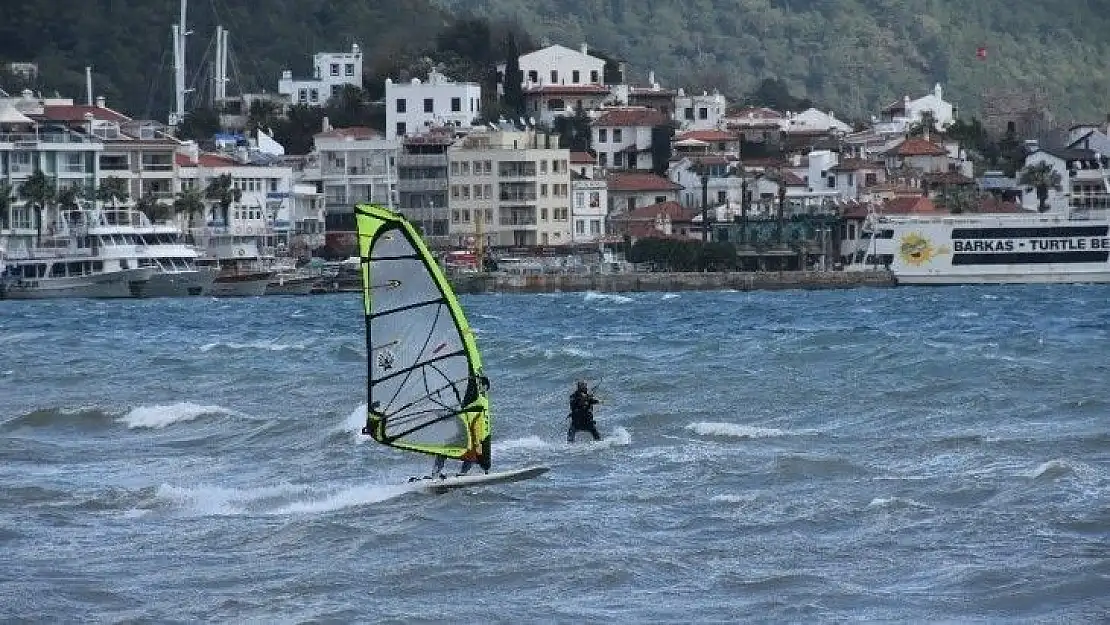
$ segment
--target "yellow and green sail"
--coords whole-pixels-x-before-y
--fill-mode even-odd
[[[488,389],[475,339],[460,305],[442,270],[413,226],[399,214],[376,205],[362,204],[355,206],[365,315],[368,362],[368,432],[378,442],[400,449],[473,461],[488,469],[490,464],[490,426]]]

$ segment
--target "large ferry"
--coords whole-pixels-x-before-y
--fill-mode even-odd
[[[866,269],[889,267],[900,284],[976,284],[1110,282],[1110,222],[1106,219],[1080,219],[1048,214],[976,214],[972,215],[900,216],[876,216],[865,226],[864,245],[853,260],[854,268]]]
[[[1110,159],[1088,149],[1049,150],[1035,147],[1026,160],[1027,167],[1045,164],[1059,176],[1060,189],[1049,189],[1043,201],[1032,188],[1022,189],[1023,208],[1015,213],[986,213],[894,215],[870,215],[864,224],[860,248],[853,256],[849,269],[889,268],[900,284],[950,284],[1065,283],[1110,282],[1110,179],[1107,175]]]

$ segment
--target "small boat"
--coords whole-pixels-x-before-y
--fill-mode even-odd
[[[486,474],[451,477],[434,476],[416,481],[415,488],[435,492],[487,483],[518,481],[544,474],[549,468],[539,466],[491,474],[491,433],[489,387],[475,338],[462,309],[440,266],[414,227],[400,214],[375,205],[357,205],[355,209],[366,332],[368,365],[368,413],[364,433],[383,445],[402,450],[479,464]]]

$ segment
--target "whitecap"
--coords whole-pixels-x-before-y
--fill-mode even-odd
[[[216,342],[205,344],[199,348],[201,352],[207,352],[216,349],[239,350],[246,350],[250,349],[270,351],[303,350],[308,346],[303,343],[299,343],[287,344],[274,341],[257,341],[247,343],[225,342]]]
[[[763,438],[770,438],[794,435],[798,433],[776,428],[767,428],[730,423],[714,422],[697,422],[686,425],[686,429],[702,436],[712,436],[748,439]]]
[[[205,415],[227,414],[226,415],[236,414],[232,411],[219,406],[201,405],[190,402],[178,402],[173,404],[163,405],[141,406],[132,409],[117,421],[127,424],[128,428],[145,428],[160,429],[175,423],[191,421]]]
[[[592,291],[587,291],[583,299],[588,302],[595,301],[604,301],[616,303],[628,303],[633,301],[632,297],[625,296],[611,293],[603,293]]]

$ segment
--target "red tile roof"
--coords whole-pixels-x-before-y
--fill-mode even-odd
[[[912,137],[906,139],[887,153],[891,155],[904,157],[925,156],[946,156],[947,152],[944,147],[932,142],[919,137]]]
[[[209,153],[200,153],[197,162],[193,162],[187,154],[177,153],[175,156],[175,162],[178,167],[193,167],[222,168],[242,166],[242,164],[235,160],[221,155]]]
[[[593,126],[616,127],[650,127],[668,124],[671,119],[659,111],[648,108],[620,108],[607,110],[593,122]]]
[[[626,214],[614,216],[613,220],[625,222],[646,221],[653,221],[660,215],[666,215],[673,223],[690,222],[698,214],[698,210],[685,208],[678,201],[667,201],[637,208]]]
[[[942,214],[943,211],[938,210],[929,198],[921,195],[909,196],[897,197],[887,200],[884,204],[882,210],[883,214],[900,215],[927,214]]]
[[[976,211],[978,213],[1021,213],[1025,212],[1023,208],[1014,202],[1001,200],[994,197],[985,197],[980,203]]]
[[[596,164],[596,157],[588,152],[580,151],[572,151],[570,154],[569,162],[573,164]]]
[[[846,158],[838,164],[830,169],[831,171],[838,172],[850,172],[862,170],[879,170],[884,168],[883,164],[856,158]]]
[[[853,201],[842,204],[839,208],[840,214],[844,219],[865,219],[871,211],[872,205],[867,203],[855,202]]]
[[[368,139],[381,139],[385,136],[380,132],[371,128],[365,127],[349,127],[347,128],[337,128],[324,132],[317,133],[314,137],[335,138]]]
[[[740,138],[736,133],[719,130],[696,130],[683,133],[675,137],[675,141],[694,140],[709,142],[719,142],[736,141]]]
[[[591,95],[604,95],[610,92],[609,88],[603,85],[590,84],[586,85],[532,85],[523,89],[524,95],[572,94]]]
[[[110,108],[85,105],[46,105],[41,115],[35,116],[45,120],[68,122],[84,122],[86,114],[92,114],[94,119],[105,121],[123,122],[130,121],[129,117]]]
[[[608,191],[676,191],[684,188],[666,178],[651,173],[641,172],[614,172],[607,175]]]
[[[803,178],[800,177],[796,174],[788,170],[783,170],[780,175],[785,186],[790,187],[806,187],[807,185]]]

